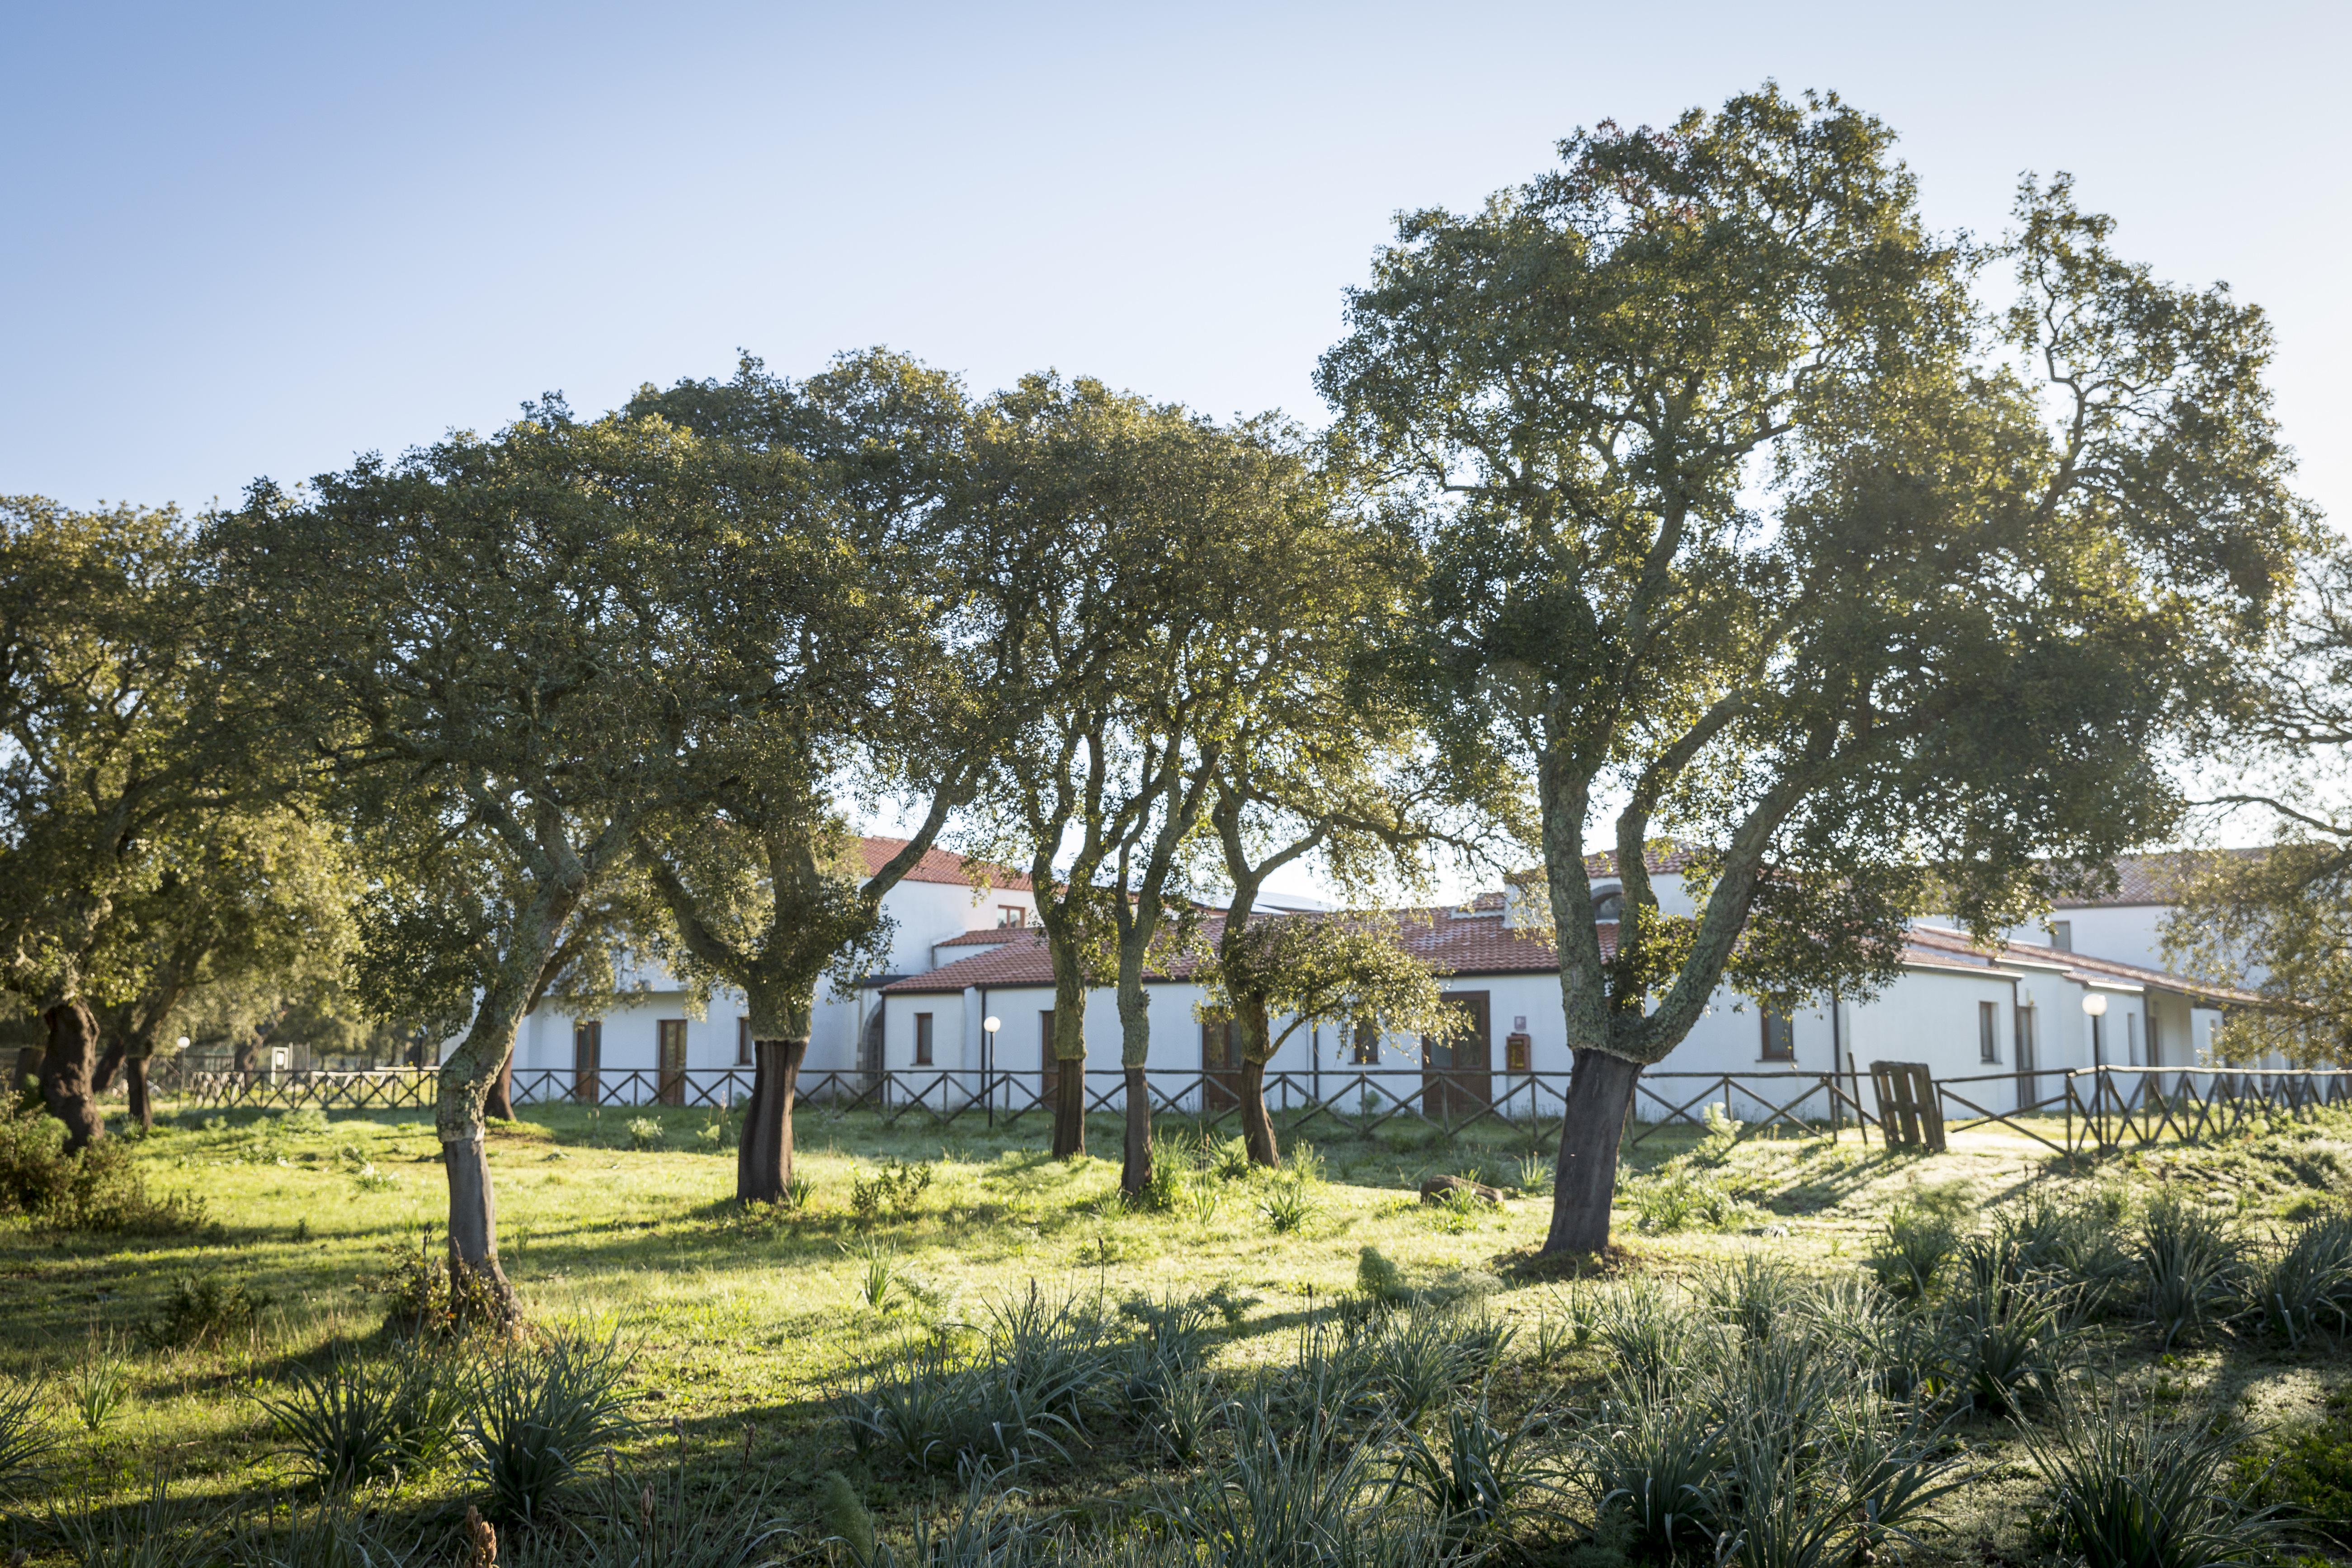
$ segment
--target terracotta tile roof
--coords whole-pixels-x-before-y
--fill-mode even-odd
[[[2164,905],[2176,902],[2182,895],[2182,883],[2201,863],[2216,857],[2253,857],[2265,852],[2258,847],[2231,849],[2175,851],[2118,858],[2114,864],[2117,880],[2114,893],[2103,896],[2063,897],[2053,899],[2053,909],[2077,909]]]
[[[1679,874],[1685,869],[1696,852],[1680,846],[1645,849],[1643,858],[1645,870],[1652,875]],[[1585,866],[1588,878],[1614,878],[1617,874],[1615,854],[1612,850],[1586,857]],[[1535,874],[1540,879],[1539,870]]]
[[[1001,945],[1035,933],[1035,927],[988,927],[974,930],[943,939],[932,944],[936,947],[965,945]]]
[[[2118,961],[2032,944],[2003,942],[1990,950],[1977,946],[1967,932],[1916,924],[1907,934],[1906,958],[1937,967],[1979,966],[1989,968],[2000,963],[2023,963],[2059,968],[2077,979],[2114,981],[2171,991],[2216,1004],[2264,1005],[2264,999],[2252,994]]]
[[[1032,885],[1028,877],[1005,867],[994,866],[935,847],[926,851],[903,879],[908,881],[975,886],[982,882],[998,890],[1030,891]],[[867,836],[861,839],[861,850],[869,878],[909,842],[902,837]]]
[[[1504,927],[1498,901],[1494,912],[1465,913],[1454,909],[1411,909],[1384,911],[1397,921],[1404,949],[1445,973],[1466,975],[1552,972],[1559,966],[1555,948],[1546,937]],[[1040,931],[1032,928],[994,949],[884,986],[885,994],[940,994],[973,987],[1046,986],[1052,984],[1051,961]],[[1202,955],[1213,948],[1223,929],[1222,917],[1206,919],[1194,946],[1146,976],[1152,983],[1190,979]],[[1603,957],[1613,955],[1617,926],[1614,921],[1599,925]],[[1328,918],[1347,911],[1290,915],[1282,918]],[[970,942],[983,933],[968,933],[953,942]]]

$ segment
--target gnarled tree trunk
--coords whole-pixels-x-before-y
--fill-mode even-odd
[[[119,1039],[106,1047],[104,1053],[100,1058],[92,1076],[91,1089],[92,1094],[102,1095],[110,1090],[115,1074],[126,1059],[126,1046]]]
[[[1642,1067],[1624,1058],[1590,1047],[1575,1050],[1570,1085],[1565,1097],[1561,1146],[1557,1168],[1552,1224],[1541,1250],[1545,1254],[1590,1254],[1602,1252],[1609,1245],[1612,1210],[1621,1141]]]
[[[1079,1158],[1085,1155],[1085,1006],[1087,992],[1075,967],[1083,961],[1074,954],[1067,966],[1058,961],[1055,965],[1055,1007],[1053,1039],[1048,1047],[1054,1054],[1057,1076],[1054,1111],[1052,1154],[1056,1159]]]
[[[487,1118],[507,1121],[514,1120],[512,1099],[513,1060],[510,1049],[486,1098],[484,1113]]]
[[[1240,1104],[1245,1149],[1252,1164],[1275,1168],[1281,1163],[1280,1151],[1265,1097],[1265,1078],[1272,1052],[1269,1020],[1263,1001],[1248,994],[1235,998],[1234,1021],[1241,1059]]]
[[[79,1000],[69,1000],[49,1007],[44,1016],[48,1038],[40,1070],[40,1089],[46,1106],[67,1128],[67,1152],[79,1152],[104,1136],[103,1121],[93,1100],[91,1080],[96,1052],[97,1026],[89,1009]]]

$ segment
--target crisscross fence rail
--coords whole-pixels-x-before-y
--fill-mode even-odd
[[[1484,1072],[1365,1067],[1268,1070],[1263,1085],[1267,1107],[1294,1131],[1324,1130],[1367,1137],[1395,1122],[1432,1129],[1449,1138],[1483,1126],[1531,1136],[1558,1132],[1570,1075],[1566,1072]],[[1671,1127],[1706,1126],[1716,1110],[1741,1138],[1779,1126],[1805,1133],[1875,1123],[1843,1079],[1825,1072],[1706,1073],[1647,1072],[1639,1081],[1626,1143],[1635,1145]],[[1037,1070],[917,1069],[870,1072],[826,1070],[802,1073],[797,1089],[802,1102],[837,1110],[871,1110],[887,1126],[912,1120],[931,1126],[978,1121],[1013,1125],[1052,1115],[1053,1091]],[[431,1106],[438,1085],[434,1068],[387,1068],[364,1071],[251,1072],[209,1070],[186,1073],[173,1088],[199,1106],[264,1108],[393,1109]],[[584,1072],[547,1068],[518,1070],[511,1080],[515,1103],[728,1109],[747,1100],[754,1083],[751,1068],[665,1069],[614,1068]],[[1239,1122],[1240,1074],[1231,1071],[1152,1069],[1145,1079],[1155,1113],[1197,1118],[1208,1131]],[[1126,1074],[1111,1068],[1085,1074],[1088,1113],[1119,1113],[1125,1109]]]
[[[2062,1153],[2100,1152],[2147,1147],[2166,1140],[2190,1142],[2226,1135],[2256,1120],[2281,1114],[2300,1118],[2321,1107],[2352,1106],[2352,1070],[2103,1066],[2059,1071],[1985,1075],[1936,1080],[1951,1129],[2000,1124]],[[1979,1085],[2014,1085],[2015,1110],[2002,1113],[1980,1102],[2001,1097]]]

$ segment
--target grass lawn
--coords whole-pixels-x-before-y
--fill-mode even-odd
[[[1547,1179],[1501,1128],[1450,1143],[1404,1127],[1318,1142],[1302,1213],[1282,1213],[1280,1183],[1206,1164],[1167,1212],[1131,1212],[1118,1202],[1115,1160],[1049,1161],[1042,1116],[1014,1127],[880,1125],[871,1114],[803,1110],[797,1168],[813,1184],[801,1212],[748,1218],[733,1209],[733,1126],[701,1111],[534,1108],[490,1138],[503,1260],[535,1321],[615,1333],[635,1353],[626,1390],[642,1435],[621,1447],[619,1468],[649,1471],[683,1456],[687,1487],[732,1494],[764,1486],[782,1555],[824,1554],[823,1475],[845,1472],[889,1532],[955,1490],[955,1480],[852,1452],[830,1398],[911,1348],[967,1342],[992,1308],[1031,1289],[1103,1300],[1208,1297],[1217,1309],[1212,1368],[1234,1386],[1297,1357],[1301,1328],[1355,1298],[1361,1249],[1374,1247],[1423,1295],[1471,1299],[1520,1331],[1492,1381],[1498,1407],[1590,1411],[1609,1366],[1600,1341],[1537,1331],[1592,1289],[1528,1266],[1549,1217],[1544,1194],[1516,1195],[1500,1209],[1424,1205],[1417,1188],[1432,1173],[1471,1173],[1512,1190]],[[151,1190],[200,1194],[213,1224],[191,1237],[141,1241],[11,1226],[0,1232],[0,1372],[38,1384],[68,1439],[33,1491],[12,1500],[5,1528],[35,1561],[66,1561],[59,1523],[136,1506],[160,1473],[188,1519],[256,1517],[301,1491],[256,1399],[341,1341],[391,1353],[384,1298],[369,1288],[402,1254],[437,1253],[446,1195],[427,1112],[296,1117],[171,1109],[136,1154]],[[1899,1207],[1979,1226],[2036,1198],[2179,1192],[2227,1210],[2253,1237],[2343,1203],[2352,1189],[2352,1117],[2329,1116],[2103,1161],[2063,1160],[2013,1132],[1965,1132],[1939,1157],[1906,1157],[1843,1137],[1653,1135],[1629,1159],[1611,1277],[1696,1280],[1747,1255],[1784,1260],[1809,1276],[1854,1271]],[[2085,1328],[2073,1344],[2084,1384],[2170,1413],[2228,1409],[2260,1431],[2331,1434],[2352,1420],[2343,1343],[2208,1331],[2162,1352],[2155,1331],[2122,1320]],[[1971,1475],[1916,1556],[1928,1562],[2031,1561],[2026,1514],[2039,1486],[2007,1419],[1971,1415],[1948,1428]],[[1184,1472],[1113,1436],[1095,1435],[1021,1474],[1024,1511],[1097,1525],[1159,1494]],[[185,1279],[236,1281],[263,1304],[252,1329],[216,1347],[152,1348],[147,1332]],[[475,1485],[453,1458],[371,1502],[436,1556],[451,1546]],[[129,1397],[100,1433],[82,1431],[73,1383],[117,1355],[129,1362]],[[1573,1556],[1572,1531],[1521,1528],[1512,1550],[1536,1560]],[[855,1194],[891,1160],[919,1170],[875,1194],[862,1216]],[[1091,1129],[1096,1148],[1116,1150],[1116,1126]]]

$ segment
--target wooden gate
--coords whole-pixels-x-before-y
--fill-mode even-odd
[[[1230,1020],[1201,1024],[1201,1039],[1203,1112],[1211,1115],[1237,1107],[1240,1100],[1240,1064],[1235,1026]]]
[[[1947,1145],[1939,1095],[1927,1064],[1874,1061],[1870,1066],[1882,1131],[1890,1145],[1924,1149],[1932,1152],[1943,1152]]]
[[[657,1100],[662,1104],[675,1106],[683,1105],[685,1100],[688,1024],[684,1019],[666,1019],[657,1021]]]

